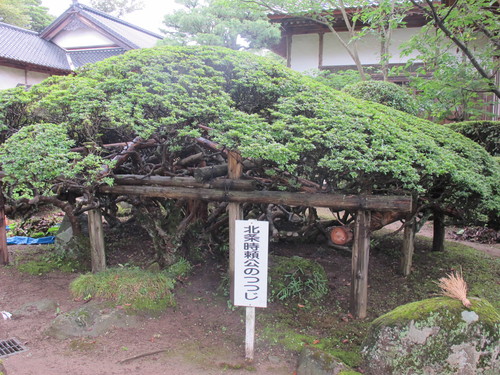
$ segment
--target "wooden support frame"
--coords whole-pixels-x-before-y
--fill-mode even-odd
[[[104,271],[106,267],[104,236],[102,220],[102,216],[99,209],[93,209],[88,211],[89,236],[90,242],[92,272],[94,273]]]
[[[405,224],[403,236],[403,241],[402,254],[400,266],[400,271],[402,275],[406,277],[411,273],[411,269],[413,256],[415,245],[416,223],[415,217],[409,220],[410,221]]]
[[[356,318],[364,319],[367,315],[368,279],[369,249],[370,251],[370,221],[371,215],[370,211],[358,210],[356,217],[354,236],[354,241],[352,251],[352,265],[351,288],[351,296],[350,303],[351,311]]]
[[[0,182],[0,264],[5,265],[9,264],[9,255],[7,243],[6,226],[5,206],[5,202]]]
[[[235,262],[235,220],[241,220],[243,216],[242,210],[238,202],[228,203],[229,227],[229,263],[230,289],[230,299],[234,304],[234,284]],[[233,180],[236,180],[240,178],[243,172],[243,167],[241,163],[241,156],[235,152],[228,152],[228,177]]]
[[[117,194],[125,194],[176,199],[185,198],[212,201],[229,201],[228,209],[230,217],[230,249],[229,264],[231,278],[234,273],[234,221],[242,217],[239,203],[256,203],[281,204],[295,206],[326,207],[342,210],[358,211],[355,225],[352,264],[351,297],[350,299],[351,311],[357,318],[365,318],[367,313],[368,266],[369,260],[371,210],[380,212],[397,211],[408,213],[412,212],[412,198],[407,196],[346,195],[322,193],[297,193],[270,191],[244,191],[197,188],[199,189],[167,186],[158,187],[154,186],[124,186],[116,185],[111,187],[107,186],[100,187],[101,192]],[[237,179],[241,174],[241,163],[237,162],[239,155],[235,153],[229,153],[228,157],[230,178]],[[231,290],[231,301],[235,291]]]
[[[359,209],[382,212],[391,211],[412,212],[412,198],[404,196],[349,195],[321,193],[301,193],[270,191],[237,191],[230,189],[215,189],[171,187],[143,186],[130,186],[116,185],[114,186],[102,186],[99,190],[104,193],[137,195],[149,197],[159,197],[175,199],[196,199],[210,201],[225,201],[235,203],[252,203],[281,204],[294,206],[327,207],[335,209],[355,211]]]

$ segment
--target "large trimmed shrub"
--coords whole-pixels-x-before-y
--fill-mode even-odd
[[[86,144],[92,152],[103,156],[99,144],[131,140],[135,136],[160,140],[165,154],[164,161],[179,159],[183,148],[192,146],[193,138],[201,135],[200,123],[213,129],[205,136],[229,149],[238,149],[245,158],[260,159],[262,167],[258,172],[262,177],[288,173],[325,185],[328,191],[347,193],[408,194],[433,207],[452,208],[462,214],[482,212],[497,216],[500,211],[499,166],[484,149],[465,137],[447,128],[380,104],[355,99],[269,60],[251,54],[212,47],[163,47],[131,51],[86,67],[74,76],[50,78],[31,89],[23,99],[17,117],[23,122],[17,123],[13,117],[2,125],[12,132],[27,122],[53,124],[63,127],[76,146]],[[28,180],[16,181],[13,177],[4,188],[9,195],[16,188],[37,195]],[[12,143],[3,147],[3,155],[8,155],[12,149],[23,145]],[[19,103],[11,98],[6,102],[0,92],[0,113],[4,110],[2,103]],[[291,183],[281,187],[277,178],[273,189],[290,189]],[[57,183],[50,175],[41,183]],[[32,154],[32,163],[40,161],[40,155]],[[84,175],[85,166],[72,182]],[[73,163],[67,162],[68,169],[73,173]],[[68,145],[60,158],[67,157]],[[95,162],[86,169],[96,170]],[[57,191],[65,191],[63,185]]]
[[[467,121],[463,122],[446,124],[449,128],[471,139],[485,148],[488,152],[494,156],[500,156],[500,121]]]
[[[415,100],[406,89],[391,82],[381,81],[374,81],[361,81],[345,87],[342,91],[359,99],[367,100],[382,104],[399,110],[414,115],[418,114],[418,107]]]

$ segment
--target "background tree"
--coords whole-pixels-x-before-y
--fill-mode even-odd
[[[476,74],[468,74],[469,80],[464,88],[474,92],[489,92],[500,99],[500,90],[495,80],[500,68],[500,61],[498,57],[498,51],[500,47],[500,19],[498,15],[499,4],[495,1],[489,0],[459,0],[452,2],[451,6],[436,3],[431,0],[409,0],[414,5],[423,11],[429,18],[429,24],[425,26],[420,34],[413,37],[408,45],[407,52],[417,50],[420,54],[417,59],[429,65],[427,69],[438,71],[442,65],[446,70],[450,65],[456,67],[467,64],[474,70]]]
[[[244,48],[263,48],[271,46],[279,41],[280,33],[278,26],[270,24],[265,13],[254,10],[250,8],[232,7],[218,0],[176,0],[177,3],[184,5],[185,9],[175,10],[173,14],[166,15],[163,22],[169,28],[162,31],[168,35],[161,44],[176,45],[207,45],[222,46],[237,50]]]
[[[54,17],[48,14],[48,8],[41,5],[41,0],[2,0],[0,3],[0,21],[6,23],[35,31],[41,31],[53,21]]]
[[[115,16],[119,18],[134,11],[138,10],[143,9],[144,5],[142,0],[91,0],[90,2],[92,7],[99,10],[104,12]]]
[[[371,1],[365,2],[360,11],[360,18],[364,25],[358,37],[371,34],[375,36],[380,42],[380,47],[379,62],[381,69],[383,80],[387,81],[389,77],[389,62],[391,58],[390,48],[392,42],[393,32],[395,29],[405,27],[405,23],[404,19],[412,5],[410,2],[398,0],[380,0],[375,2]]]

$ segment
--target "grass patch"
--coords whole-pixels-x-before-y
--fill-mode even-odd
[[[270,257],[269,279],[270,301],[278,301],[288,302],[292,301],[306,303],[309,301],[316,301],[325,296],[328,292],[328,287],[326,273],[322,266],[313,260],[307,259],[297,256],[290,257],[274,256]]]
[[[175,285],[175,281],[165,272],[151,272],[136,268],[112,268],[96,274],[88,274],[82,275],[72,282],[69,289],[76,298],[83,299],[98,298],[114,302],[133,312],[146,312],[151,313],[163,311],[167,308],[175,305],[175,300],[172,291]]]

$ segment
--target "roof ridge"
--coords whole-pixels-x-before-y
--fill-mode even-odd
[[[124,25],[145,33],[149,34],[154,37],[163,38],[163,36],[161,35],[133,24],[129,22],[109,14],[104,12],[80,3],[75,3],[74,6],[79,7],[84,10],[92,12],[103,17],[122,24]]]
[[[93,21],[94,23],[102,28],[111,34],[115,37],[129,45],[130,48],[136,49],[140,47],[135,44],[135,43],[116,32],[112,29],[99,20],[95,18],[95,15],[89,14],[84,15],[89,19]]]
[[[39,35],[39,33],[35,31],[27,29],[17,26],[6,23],[0,21],[0,26],[4,26],[19,31],[35,35]]]

